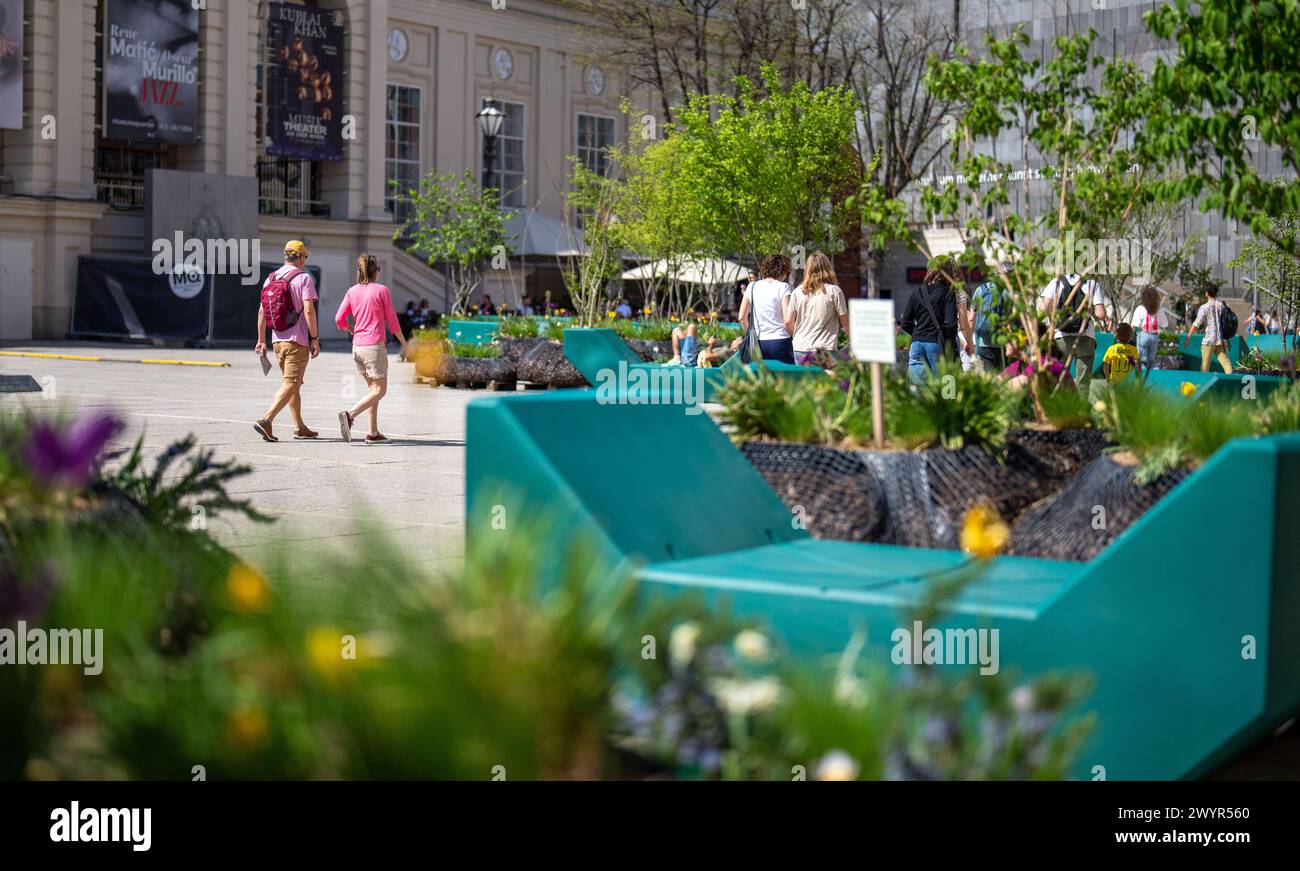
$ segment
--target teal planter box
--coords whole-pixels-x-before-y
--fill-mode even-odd
[[[634,402],[644,400],[647,404],[686,406],[715,401],[717,393],[727,378],[746,368],[737,355],[730,357],[722,366],[715,368],[671,366],[644,362],[613,330],[601,328],[571,328],[564,331],[564,351],[567,358],[602,395],[602,401],[611,389],[623,399]],[[766,368],[785,377],[825,377],[824,371],[815,367],[804,367],[778,362],[766,362]]]
[[[1232,441],[1088,564],[1008,557],[991,560],[985,575],[947,606],[940,629],[998,629],[1001,667],[1027,677],[1050,670],[1081,669],[1093,674],[1096,688],[1083,707],[1098,716],[1098,725],[1077,761],[1078,778],[1167,779],[1202,776],[1300,711],[1300,553],[1292,544],[1300,519],[1300,435]],[[925,575],[964,563],[956,552],[813,540],[708,416],[665,405],[598,402],[594,391],[565,391],[541,395],[492,397],[473,401],[467,416],[467,539],[511,534],[493,522],[506,500],[514,514],[548,521],[548,540],[562,553],[577,536],[596,543],[610,564],[634,565],[641,595],[648,599],[694,593],[729,603],[737,615],[761,618],[780,634],[795,656],[810,660],[842,651],[857,630],[868,630],[869,654],[889,666],[890,636],[920,592]],[[698,511],[698,494],[713,494],[706,516]]]
[[[454,320],[448,322],[448,337],[450,341],[461,344],[476,345],[484,345],[489,344],[496,338],[497,320]]]

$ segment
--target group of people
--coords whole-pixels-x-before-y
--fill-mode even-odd
[[[738,351],[752,332],[762,360],[809,366],[819,354],[837,350],[841,330],[849,331],[848,309],[844,293],[838,285],[832,262],[826,254],[817,251],[807,258],[802,282],[794,288],[788,283],[793,269],[790,259],[781,253],[766,257],[761,266],[761,276],[747,283],[742,293],[738,318],[747,333],[735,339],[726,350],[717,347],[716,339],[710,338],[703,349],[699,348],[696,325],[679,326],[673,330],[673,362],[688,366],[707,366],[716,365]]]
[[[302,414],[301,392],[309,362],[321,354],[316,304],[319,297],[313,278],[305,268],[310,252],[304,243],[295,239],[284,246],[284,263],[266,278],[258,311],[255,353],[264,358],[267,354],[266,332],[271,329],[271,344],[283,378],[270,408],[252,427],[267,443],[280,441],[273,431],[274,418],[288,406],[295,425],[292,438],[302,440],[318,439],[319,433],[307,427]],[[361,253],[356,262],[357,280],[345,295],[335,317],[336,327],[351,332],[354,365],[368,387],[367,395],[351,408],[337,412],[341,437],[346,442],[352,441],[352,428],[363,412],[368,415],[368,431],[363,439],[368,445],[390,441],[378,428],[378,404],[387,393],[388,365],[388,330],[397,340],[405,357],[408,351],[406,338],[393,304],[389,288],[378,281],[381,269],[376,256]]]
[[[938,369],[938,361],[948,348],[954,349],[966,369],[978,367],[998,373],[1016,388],[1025,385],[1035,369],[1011,343],[998,342],[994,323],[1010,314],[1004,291],[995,281],[984,281],[972,294],[940,269],[932,269],[909,301],[898,328],[912,337],[908,353],[908,377],[916,384]],[[1040,332],[1054,322],[1053,340],[1044,365],[1061,385],[1088,390],[1097,363],[1096,329],[1108,330],[1112,325],[1100,283],[1075,273],[1054,277],[1037,296]],[[1134,371],[1155,368],[1163,322],[1160,294],[1154,286],[1147,286],[1140,292],[1139,303],[1128,319],[1114,324],[1115,343],[1106,351],[1100,370],[1109,383],[1122,380]],[[1227,373],[1233,372],[1224,325],[1228,306],[1218,299],[1218,289],[1210,287],[1186,333],[1184,348],[1194,332],[1201,332],[1201,370],[1207,372],[1215,359]],[[1011,265],[1002,263],[1002,272],[1009,273]]]

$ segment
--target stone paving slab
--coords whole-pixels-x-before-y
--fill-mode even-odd
[[[286,409],[274,422],[279,443],[265,443],[252,429],[279,387],[278,368],[265,377],[252,349],[156,349],[143,346],[59,342],[4,344],[5,351],[102,356],[112,360],[95,362],[0,356],[0,375],[31,375],[47,392],[0,396],[0,411],[27,404],[79,411],[101,409],[121,414],[128,425],[112,446],[128,449],[143,435],[146,454],[154,457],[173,441],[193,432],[202,446],[214,449],[218,459],[234,459],[252,467],[252,474],[235,482],[229,489],[276,519],[274,527],[223,517],[210,518],[210,528],[217,539],[255,560],[257,550],[288,540],[319,546],[354,546],[358,521],[369,522],[411,552],[411,560],[445,571],[458,565],[463,549],[465,406],[478,394],[413,384],[413,367],[390,356],[390,389],[380,408],[380,430],[395,440],[386,446],[342,442],[336,414],[364,394],[365,387],[345,346],[330,347],[308,365],[303,391],[303,418],[322,436],[316,441],[292,440],[292,418]],[[230,363],[229,367],[145,365],[124,361],[151,358]]]

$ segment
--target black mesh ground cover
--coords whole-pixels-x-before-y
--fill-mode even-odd
[[[586,380],[565,356],[562,345],[556,342],[546,341],[534,346],[520,357],[517,368],[518,378],[525,381],[557,387],[580,387],[588,385]]]
[[[501,384],[516,382],[516,363],[503,357],[457,357],[446,355],[437,363],[436,378],[440,384],[471,386],[485,385],[490,382]]]
[[[1142,486],[1134,480],[1135,468],[1119,462],[1111,455],[1104,455],[1094,460],[1053,496],[1023,514],[1013,526],[1010,553],[1031,556],[1050,553],[1054,558],[1083,561],[1093,558],[1189,474],[1184,468],[1169,472]]]
[[[1101,453],[1109,445],[1104,434],[1095,430],[1025,430],[1011,432],[1005,456],[1001,461],[981,448],[911,452],[848,451],[815,445],[752,441],[741,446],[744,454],[814,537],[948,549],[959,547],[959,524],[966,511],[975,504],[989,502],[1013,528],[1011,553],[1067,560],[1089,560],[1141,515],[1183,477],[1181,472],[1168,475],[1142,488],[1134,482],[1132,469]],[[1092,529],[1098,505],[1105,514],[1104,529]]]

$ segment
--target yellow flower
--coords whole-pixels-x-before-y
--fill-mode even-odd
[[[676,316],[669,316],[669,321],[674,323],[678,320]]]
[[[615,311],[609,311],[607,312],[607,316],[610,320],[611,319],[615,318],[617,315]]]
[[[994,509],[986,505],[977,505],[968,511],[964,519],[961,534],[961,545],[963,550],[979,559],[988,559],[1001,553],[1009,542],[1010,530]]]
[[[243,562],[238,562],[231,568],[227,581],[227,592],[235,609],[244,612],[264,612],[269,609],[270,589],[262,575]]]
[[[227,723],[227,730],[231,743],[241,750],[250,750],[258,748],[265,743],[269,730],[269,725],[265,712],[255,704],[243,705],[232,712]]]
[[[323,626],[312,629],[308,634],[306,646],[309,661],[318,672],[327,678],[333,679],[340,676],[349,663],[355,660],[356,640],[336,627]],[[345,659],[345,653],[349,648],[349,640],[353,659]]]
[[[1185,381],[1181,383],[1181,391],[1184,396],[1189,397],[1195,393],[1197,389],[1196,385],[1193,382]]]
[[[717,320],[718,316],[719,316],[717,311],[714,311],[710,313],[710,318],[713,320]]]
[[[650,315],[652,311],[652,307],[646,306],[643,310],[643,314],[648,315]]]

